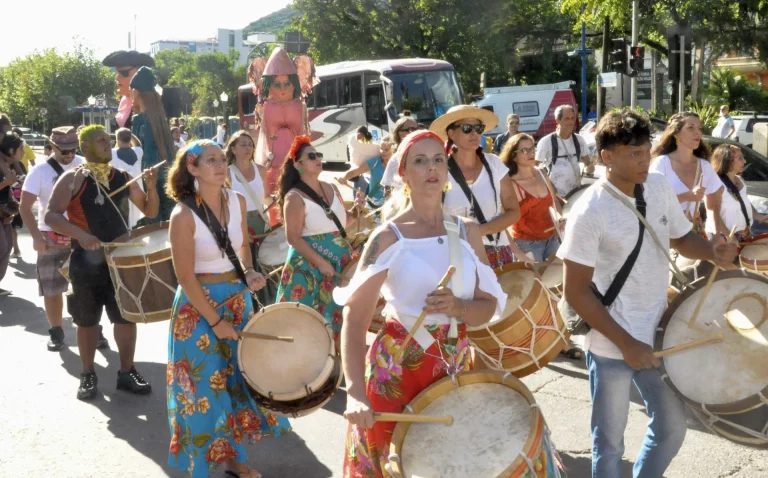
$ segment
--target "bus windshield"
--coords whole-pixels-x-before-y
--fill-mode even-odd
[[[389,76],[393,83],[394,105],[398,114],[405,110],[410,110],[413,118],[420,122],[429,123],[446,112],[451,107],[462,103],[458,81],[456,73],[452,70],[399,73]]]

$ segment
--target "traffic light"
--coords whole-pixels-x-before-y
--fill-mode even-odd
[[[640,46],[631,46],[630,49],[629,72],[629,77],[634,77],[638,75],[644,68],[645,48]]]
[[[612,48],[611,46],[609,65],[610,66],[609,71],[625,74],[627,73],[627,44],[626,40],[622,38],[622,39],[611,39]]]

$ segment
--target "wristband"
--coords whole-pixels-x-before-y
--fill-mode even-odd
[[[222,317],[219,317],[219,319],[216,323],[211,325],[211,327],[212,329],[216,327],[223,319]]]

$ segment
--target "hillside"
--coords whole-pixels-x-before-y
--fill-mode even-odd
[[[300,14],[300,12],[294,10],[289,7],[287,7],[252,22],[244,28],[244,34],[246,35],[253,32],[277,33],[281,32],[290,25],[292,18]]]

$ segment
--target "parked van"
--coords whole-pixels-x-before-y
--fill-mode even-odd
[[[555,131],[556,127],[554,112],[557,107],[566,103],[576,108],[576,100],[571,86],[576,83],[570,81],[551,84],[484,88],[484,95],[474,100],[473,105],[489,110],[495,113],[499,119],[499,123],[497,127],[485,134],[493,137],[506,131],[506,117],[513,112],[520,117],[520,124],[519,131],[532,135],[537,139]]]

